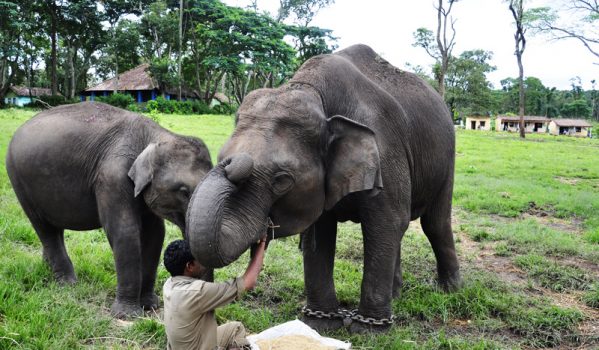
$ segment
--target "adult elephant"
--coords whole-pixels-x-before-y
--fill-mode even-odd
[[[143,308],[156,308],[159,301],[153,290],[165,232],[163,218],[185,229],[185,215],[191,194],[201,179],[212,167],[208,150],[201,139],[174,134],[147,118],[103,103],[85,102],[55,108],[39,113],[19,128],[15,133],[8,148],[6,164],[9,177],[18,199],[42,243],[44,259],[48,262],[57,280],[64,283],[76,282],[76,276],[64,243],[63,229],[87,230],[103,227],[113,250],[117,276],[117,293],[111,311],[114,316],[121,317],[140,314]]]
[[[288,83],[276,89],[260,89],[249,94],[240,107],[235,131],[219,153],[220,163],[210,171],[192,196],[187,216],[188,236],[194,257],[207,266],[220,267],[231,263],[263,235],[270,218],[276,227],[274,236],[281,237],[303,231],[304,272],[307,301],[307,320],[318,329],[341,327],[344,316],[337,311],[339,306],[334,286],[333,271],[337,222],[350,220],[361,223],[364,248],[364,268],[359,309],[352,317],[351,331],[384,330],[391,322],[391,299],[398,295],[402,284],[400,253],[401,239],[411,220],[419,218],[436,256],[440,284],[447,290],[455,289],[461,282],[450,220],[454,165],[454,129],[450,115],[442,98],[419,77],[391,66],[366,45],[356,45],[334,54],[317,56],[307,61]],[[317,311],[325,312],[325,318],[316,318]]]

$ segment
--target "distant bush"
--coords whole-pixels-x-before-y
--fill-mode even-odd
[[[236,107],[233,106],[227,103],[222,103],[212,107],[212,110],[217,114],[234,114],[236,111]]]
[[[79,98],[68,99],[60,95],[56,95],[52,96],[49,95],[45,96],[34,97],[34,101],[23,106],[25,107],[34,108],[47,108],[48,106],[53,107],[65,104],[70,104],[79,102]]]
[[[96,101],[103,102],[111,105],[117,107],[125,109],[131,105],[135,104],[135,99],[129,94],[114,93],[106,96],[99,96],[95,98]]]
[[[151,113],[178,114],[224,114],[218,109],[212,109],[202,101],[193,101],[189,100],[185,101],[168,100],[160,96],[155,99],[157,100],[148,101],[146,105],[146,111]]]

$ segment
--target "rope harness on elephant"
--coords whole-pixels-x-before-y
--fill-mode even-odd
[[[270,240],[274,240],[275,236],[275,228],[279,228],[281,226],[279,225],[275,225],[269,216],[268,218],[267,216],[267,238],[270,238]],[[270,233],[269,235],[269,231],[270,229]]]
[[[313,317],[321,319],[342,319],[346,325],[354,321],[365,324],[370,325],[380,326],[387,325],[393,325],[395,318],[393,314],[388,318],[382,318],[378,319],[370,317],[365,317],[358,313],[358,309],[351,310],[340,308],[335,311],[330,312],[326,312],[319,310],[313,310],[306,307],[308,306],[303,306],[301,310],[302,314],[308,317]]]

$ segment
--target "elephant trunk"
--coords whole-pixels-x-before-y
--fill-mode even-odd
[[[217,268],[225,266],[233,262],[254,243],[255,243],[266,230],[266,225],[269,208],[269,200],[260,195],[264,190],[253,166],[253,160],[249,155],[241,153],[234,156],[222,162],[209,172],[206,177],[196,188],[189,204],[186,221],[186,232],[193,256],[203,265],[212,268]],[[240,187],[246,187],[243,192],[238,191]]]

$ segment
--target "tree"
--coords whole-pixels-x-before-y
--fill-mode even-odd
[[[525,114],[534,115],[539,115],[551,117],[556,117],[558,114],[558,109],[555,103],[554,98],[556,90],[555,88],[550,89],[544,86],[540,79],[533,77],[526,77],[524,80],[524,87],[522,90],[526,93],[524,98],[525,104],[524,108]],[[505,93],[503,104],[503,111],[514,112],[519,110],[519,101],[520,83],[518,78],[506,78],[501,81],[502,88]]]
[[[114,64],[114,75],[115,79],[114,92],[118,90],[119,67],[118,65],[120,60],[117,58],[121,51],[117,49],[114,35],[118,32],[114,29],[116,25],[124,15],[130,14],[135,15],[141,15],[142,9],[148,5],[153,0],[104,0],[102,2],[104,10],[104,14],[105,18],[109,23],[112,35],[110,42],[108,44],[109,50],[114,56],[112,60]]]
[[[298,52],[298,65],[300,65],[310,58],[317,55],[331,53],[337,48],[336,42],[337,38],[333,36],[331,30],[313,26],[309,26],[315,15],[322,9],[333,4],[335,0],[279,0],[280,7],[277,13],[276,21],[280,23],[289,18],[293,18],[294,25],[287,26],[287,34],[293,38],[295,50]]]
[[[319,10],[333,4],[335,0],[279,0],[280,5],[276,19],[277,22],[282,22],[289,17],[294,16],[294,22],[299,24],[303,27],[307,27]]]
[[[437,30],[434,37],[432,31],[426,28],[418,28],[414,34],[415,42],[412,46],[424,48],[429,55],[436,60],[436,63],[434,71],[438,86],[438,91],[443,98],[445,95],[445,77],[452,55],[452,51],[455,44],[455,39],[456,33],[454,25],[455,21],[449,16],[453,6],[458,0],[447,0],[447,5],[444,0],[438,0],[438,6],[434,7],[437,11]],[[452,33],[450,39],[448,36],[448,24],[451,28]]]
[[[0,1],[0,105],[4,103],[4,97],[19,72],[19,65],[21,60],[26,54],[26,47],[24,41],[24,35],[31,32],[35,22],[28,11],[27,4],[15,1]]]
[[[332,53],[338,46],[334,42],[338,39],[332,35],[332,30],[315,27],[308,27],[291,25],[286,27],[287,29],[287,34],[294,38],[295,46],[298,56],[298,65],[302,64],[310,58],[322,54]],[[333,44],[329,44],[330,41]]]
[[[33,2],[38,5],[37,9],[41,15],[40,19],[44,21],[47,27],[49,27],[49,33],[51,45],[50,64],[50,78],[52,95],[56,95],[58,91],[57,70],[58,31],[62,27],[63,21],[63,9],[68,7],[70,4],[65,1],[59,1],[57,4],[56,0],[41,0]]]
[[[65,96],[72,99],[78,90],[78,80],[86,75],[93,55],[96,51],[106,40],[105,34],[101,23],[103,19],[101,15],[96,8],[96,2],[91,0],[80,0],[71,4],[63,10],[63,23],[59,31],[62,40],[59,41],[64,50],[64,62],[65,82],[63,89]]]
[[[563,105],[560,111],[562,116],[566,117],[589,118],[591,115],[592,111],[585,99],[579,99],[572,102]]]
[[[139,23],[133,21],[128,19],[122,19],[112,28],[108,28],[105,38],[110,38],[110,43],[103,48],[103,53],[97,66],[97,74],[103,78],[116,77],[118,73],[131,69],[137,66],[141,62],[140,50],[141,44]]]
[[[459,57],[452,59],[447,71],[446,80],[446,100],[451,110],[455,112],[485,114],[489,112],[493,109],[493,103],[491,93],[491,83],[486,79],[486,74],[496,69],[488,63],[492,58],[492,53],[484,50],[464,51]]]
[[[280,81],[276,76],[286,76],[295,64],[293,48],[283,40],[287,33],[286,26],[263,14],[234,7],[227,6],[219,1],[209,0],[195,0],[189,5],[190,18],[190,46],[192,53],[191,63],[199,89],[204,92],[204,101],[209,102],[216,92],[219,83],[225,75],[235,99],[240,103],[251,88],[275,85],[275,80]]]
[[[592,86],[592,90],[590,93],[591,98],[592,114],[591,118],[599,122],[599,94],[597,90],[596,89],[596,80],[592,80],[591,82]]]
[[[592,54],[599,59],[599,0],[571,0],[564,7],[557,9],[546,7],[538,9],[537,15],[537,20],[534,26],[535,30],[550,34],[553,38],[558,40],[569,39],[574,39],[579,41]],[[568,20],[564,19],[559,14],[568,13]]]
[[[524,70],[522,60],[522,56],[526,47],[526,43],[525,32],[526,32],[524,16],[525,16],[524,9],[523,0],[509,0],[509,9],[511,12],[515,21],[516,31],[514,36],[515,42],[515,52],[519,69],[519,75],[518,79],[519,89],[519,105],[518,114],[520,118],[519,124],[520,134],[520,138],[525,138],[525,127],[524,123],[525,103],[524,80]]]

